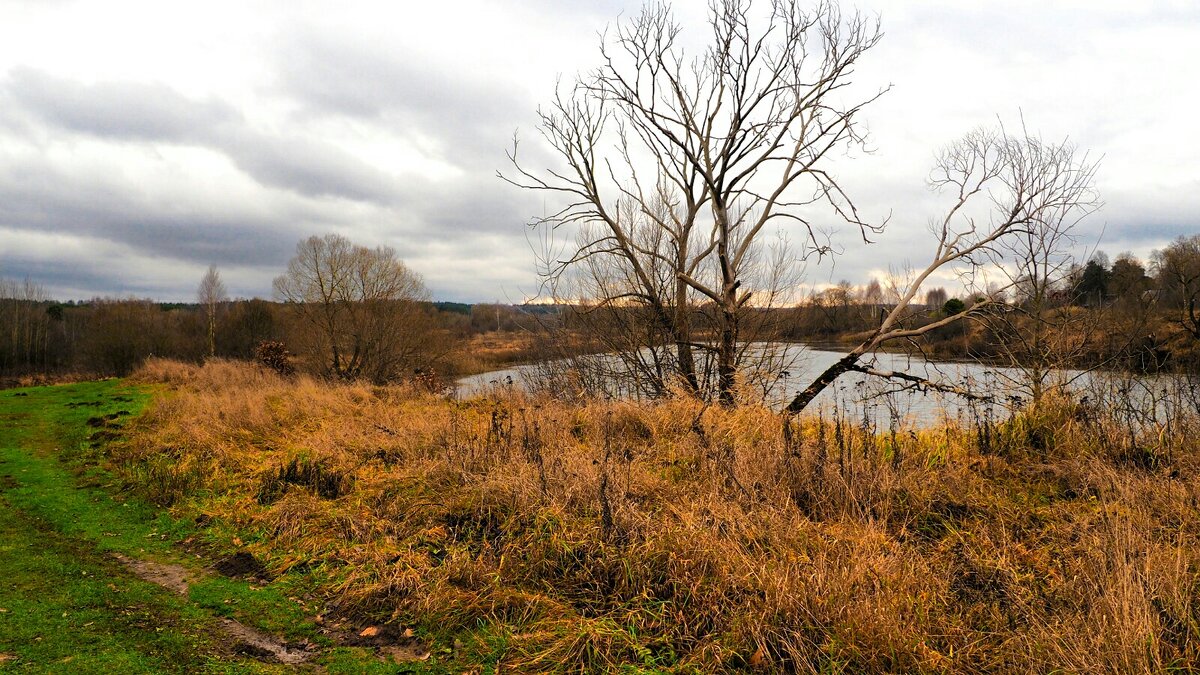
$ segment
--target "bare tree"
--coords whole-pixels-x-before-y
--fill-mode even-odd
[[[930,309],[934,311],[940,311],[949,299],[949,295],[944,287],[938,287],[928,290],[925,296],[925,305]]]
[[[340,235],[330,234],[323,237],[314,236],[300,242],[285,274],[274,280],[276,299],[287,303],[306,330],[301,334],[309,339],[304,346],[320,372],[341,379],[365,378],[382,382],[398,377],[406,368],[419,367],[431,344],[430,320],[418,303],[428,300],[428,293],[420,277],[396,257],[393,248],[381,247],[373,249],[355,245]]]
[[[885,296],[882,285],[878,279],[873,278],[866,286],[862,288],[859,294],[859,301],[863,304],[869,306],[876,307],[884,303]]]
[[[208,339],[208,354],[210,358],[216,355],[217,316],[221,305],[228,300],[226,288],[220,277],[217,267],[213,263],[202,278],[197,291],[198,302],[204,309],[207,321]]]
[[[1037,405],[1050,393],[1063,390],[1084,371],[1072,373],[1066,369],[1081,365],[1100,331],[1103,306],[1086,312],[1075,306],[1072,288],[1077,264],[1071,252],[1075,239],[1073,231],[1079,217],[1088,213],[1084,207],[1072,213],[1065,210],[1032,220],[1001,238],[990,252],[995,269],[1004,281],[992,280],[989,285],[994,294],[997,288],[1012,290],[1012,304],[996,303],[974,316],[987,330],[989,356],[997,358],[1008,368],[995,375],[1020,398],[1017,403]]]
[[[1196,340],[1200,340],[1200,234],[1180,237],[1162,250],[1153,252],[1153,267],[1157,275],[1164,304],[1175,310],[1175,323],[1188,333]]]
[[[167,314],[150,299],[95,298],[89,304],[84,333],[80,336],[82,362],[86,370],[123,376],[130,373],[146,358],[154,354],[172,353],[169,347],[171,338]]]
[[[512,150],[513,174],[500,176],[519,187],[560,195],[566,204],[533,224],[549,228],[584,226],[576,247],[546,259],[542,272],[551,286],[568,272],[587,265],[596,307],[638,307],[660,344],[671,346],[670,360],[660,360],[666,376],[678,378],[691,392],[703,394],[695,351],[713,356],[717,395],[726,404],[734,400],[737,377],[746,356],[745,316],[766,295],[779,292],[763,286],[779,276],[754,264],[755,256],[763,256],[763,235],[789,224],[799,229],[806,254],[832,252],[811,219],[814,211],[831,212],[857,228],[864,238],[880,227],[866,224],[827,166],[829,156],[864,142],[856,123],[859,112],[882,93],[878,89],[857,97],[849,88],[856,63],[879,40],[878,24],[857,14],[844,16],[832,1],[810,7],[798,0],[774,0],[760,18],[752,12],[750,0],[715,0],[710,6],[710,37],[706,51],[693,58],[681,46],[681,30],[664,4],[649,5],[601,43],[602,66],[564,90],[540,113],[542,134],[565,166],[544,171],[527,169]]]
[[[877,369],[863,361],[886,343],[914,339],[926,333],[999,306],[997,298],[985,296],[963,310],[919,327],[905,326],[909,306],[925,281],[938,270],[949,267],[968,277],[989,262],[1007,264],[1004,251],[1020,251],[1022,239],[1038,246],[1048,243],[1044,233],[1064,232],[1099,205],[1094,188],[1095,164],[1068,143],[1048,144],[1022,130],[1015,136],[1002,129],[994,130],[979,129],[941,152],[930,180],[935,190],[952,193],[954,200],[942,218],[930,224],[937,243],[930,263],[898,290],[898,301],[870,337],[813,380],[786,408],[788,415],[803,411],[823,390],[846,372],[860,372],[897,381],[906,386],[925,387],[972,395],[957,385],[935,382],[909,374]]]
[[[276,317],[277,306],[268,301],[257,298],[232,302],[218,330],[217,339],[218,353],[243,359],[252,357],[258,344],[265,341],[274,341],[282,339],[279,322]]]
[[[51,356],[50,342],[54,321],[49,311],[49,298],[41,286],[27,278],[22,283],[0,278],[0,372],[25,368],[45,368],[49,363]]]

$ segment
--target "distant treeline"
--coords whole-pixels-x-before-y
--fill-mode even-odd
[[[1117,362],[1153,370],[1167,365],[1194,371],[1200,364],[1200,236],[1180,239],[1155,255],[1149,266],[1127,253],[1110,262],[1102,253],[1075,267],[1038,297],[1021,283],[953,296],[942,287],[925,291],[921,303],[911,303],[907,325],[923,326],[986,300],[992,306],[969,321],[952,324],[923,335],[916,346],[932,356],[1022,360],[1031,356],[1012,352],[1014,338],[1053,333],[1053,348],[1071,355],[1054,361],[1063,366]],[[199,362],[210,356],[252,360],[257,346],[265,342],[280,344],[295,354],[297,367],[319,374],[329,374],[317,355],[326,352],[310,321],[300,320],[294,304],[257,299],[222,301],[216,306],[210,343],[208,307],[200,303],[161,303],[146,299],[101,298],[83,302],[55,302],[37,283],[0,280],[0,376],[77,372],[92,375],[126,375],[150,355]],[[430,370],[449,376],[470,370],[472,338],[487,333],[543,334],[561,329],[574,336],[571,349],[600,335],[614,326],[636,326],[649,321],[636,306],[515,305],[417,301],[400,306],[374,305],[372,311],[402,311],[405,317],[388,336],[404,356],[364,377],[384,381]],[[853,341],[877,327],[881,317],[895,302],[898,285],[874,280],[862,287],[843,282],[811,294],[796,306],[753,310],[745,323],[761,325],[755,339],[819,342]],[[554,355],[542,346],[537,354],[510,357],[513,362]]]
[[[926,325],[986,300],[992,307],[967,321],[952,324],[923,335],[915,346],[936,357],[995,359],[1012,356],[1014,338],[1027,340],[1037,329],[1054,334],[1038,349],[1071,353],[1071,358],[1055,357],[1062,366],[1125,365],[1148,371],[1169,367],[1194,371],[1200,367],[1200,236],[1180,238],[1161,251],[1156,251],[1149,265],[1127,252],[1110,261],[1104,253],[1097,253],[1085,264],[1073,266],[1048,283],[1039,284],[1018,277],[1015,284],[952,295],[943,288],[933,288],[924,293],[923,304],[913,305],[906,321],[910,326]],[[861,287],[845,281],[812,294],[783,325],[781,337],[806,341],[853,341],[877,327],[881,316],[896,302],[896,287],[875,280]]]
[[[0,376],[76,372],[91,375],[126,375],[150,355],[199,362],[210,355],[206,307],[192,303],[161,303],[146,299],[99,298],[84,302],[61,302],[50,299],[37,283],[0,281]],[[419,302],[412,307],[414,324],[421,326],[423,349],[415,355],[410,368],[428,368],[452,375],[455,369],[455,348],[473,335],[490,331],[532,330],[553,317],[553,307],[524,308],[505,305]],[[257,346],[265,342],[278,342],[290,348],[307,343],[312,329],[297,320],[286,304],[259,299],[222,301],[216,313],[214,357],[252,360]],[[302,368],[307,364],[298,354],[297,363]]]

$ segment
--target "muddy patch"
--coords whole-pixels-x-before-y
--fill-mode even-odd
[[[287,665],[301,664],[312,657],[313,653],[300,646],[287,643],[277,638],[249,627],[233,619],[225,618],[220,620],[221,629],[235,640],[233,651],[264,661],[272,661]],[[114,558],[123,564],[138,578],[161,586],[181,595],[186,595],[189,587],[188,582],[190,575],[187,569],[181,566],[161,563],[132,558],[119,554],[114,554]]]
[[[287,665],[294,665],[307,662],[314,654],[300,646],[286,643],[272,636],[246,626],[235,620],[226,618],[221,620],[221,626],[224,631],[237,640],[234,651],[257,659],[274,661]]]
[[[94,428],[98,428],[110,426],[121,426],[115,422],[121,417],[131,415],[128,411],[122,410],[107,415],[90,417],[86,422],[87,425]]]
[[[73,402],[65,404],[67,408],[74,409],[82,407],[99,407],[105,404],[103,401],[87,401],[85,402]]]
[[[420,640],[416,637],[411,629],[402,629],[396,625],[369,626],[356,633],[348,633],[336,636],[339,643],[344,645],[369,648],[384,656],[391,656],[396,662],[423,661],[430,657],[430,652]]]
[[[132,558],[119,554],[114,554],[114,558],[131,570],[136,577],[163,587],[181,595],[186,595],[189,587],[188,582],[189,574],[186,568],[178,565],[165,564]]]
[[[271,579],[266,567],[252,555],[246,552],[239,552],[216,563],[212,568],[218,573],[229,578],[248,578],[268,583]]]
[[[88,436],[92,448],[96,448],[106,443],[123,438],[123,434],[105,429],[103,429]]]

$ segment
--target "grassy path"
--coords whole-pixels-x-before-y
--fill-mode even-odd
[[[141,410],[149,400],[149,391],[113,381],[0,391],[0,672],[107,673],[253,673],[294,671],[241,647],[221,625],[232,617],[254,628],[317,647],[319,654],[300,669],[328,672],[396,672],[397,665],[382,662],[365,650],[336,648],[315,629],[308,609],[288,597],[296,592],[293,579],[257,586],[205,572],[201,563],[178,549],[178,543],[194,534],[195,524],[173,521],[168,515],[133,499],[122,499],[113,478],[100,469],[99,454],[105,440],[120,432],[121,422]],[[121,557],[185,566],[194,572],[185,596],[139,578],[117,559]]]

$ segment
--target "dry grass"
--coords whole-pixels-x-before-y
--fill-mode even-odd
[[[460,376],[482,373],[522,364],[532,363],[546,359],[561,358],[568,355],[589,354],[603,351],[603,347],[585,339],[583,335],[573,331],[557,331],[552,333],[520,330],[516,331],[488,332],[473,335],[458,345],[446,358],[451,375]]]
[[[1200,668],[1200,443],[1193,427],[1156,440],[1154,467],[1129,460],[1126,433],[1065,404],[989,431],[986,444],[974,429],[905,430],[894,438],[809,419],[786,430],[778,416],[763,408],[706,409],[693,402],[563,404],[519,396],[458,402],[410,389],[285,380],[243,363],[213,362],[201,368],[153,361],[138,376],[170,385],[115,459],[153,499],[233,526],[278,572],[299,564],[336,570],[331,592],[345,611],[453,630],[491,621],[511,632],[502,664],[516,671],[606,672],[622,665],[683,672],[752,669],[783,672],[1137,672]]]
[[[538,339],[535,333],[520,331],[476,333],[463,342],[447,357],[454,375],[461,376],[485,372],[531,361],[535,358],[538,350]]]
[[[11,374],[0,378],[0,390],[12,388],[20,388],[93,381],[103,377],[95,372],[67,371],[65,372],[36,372],[21,374]]]

